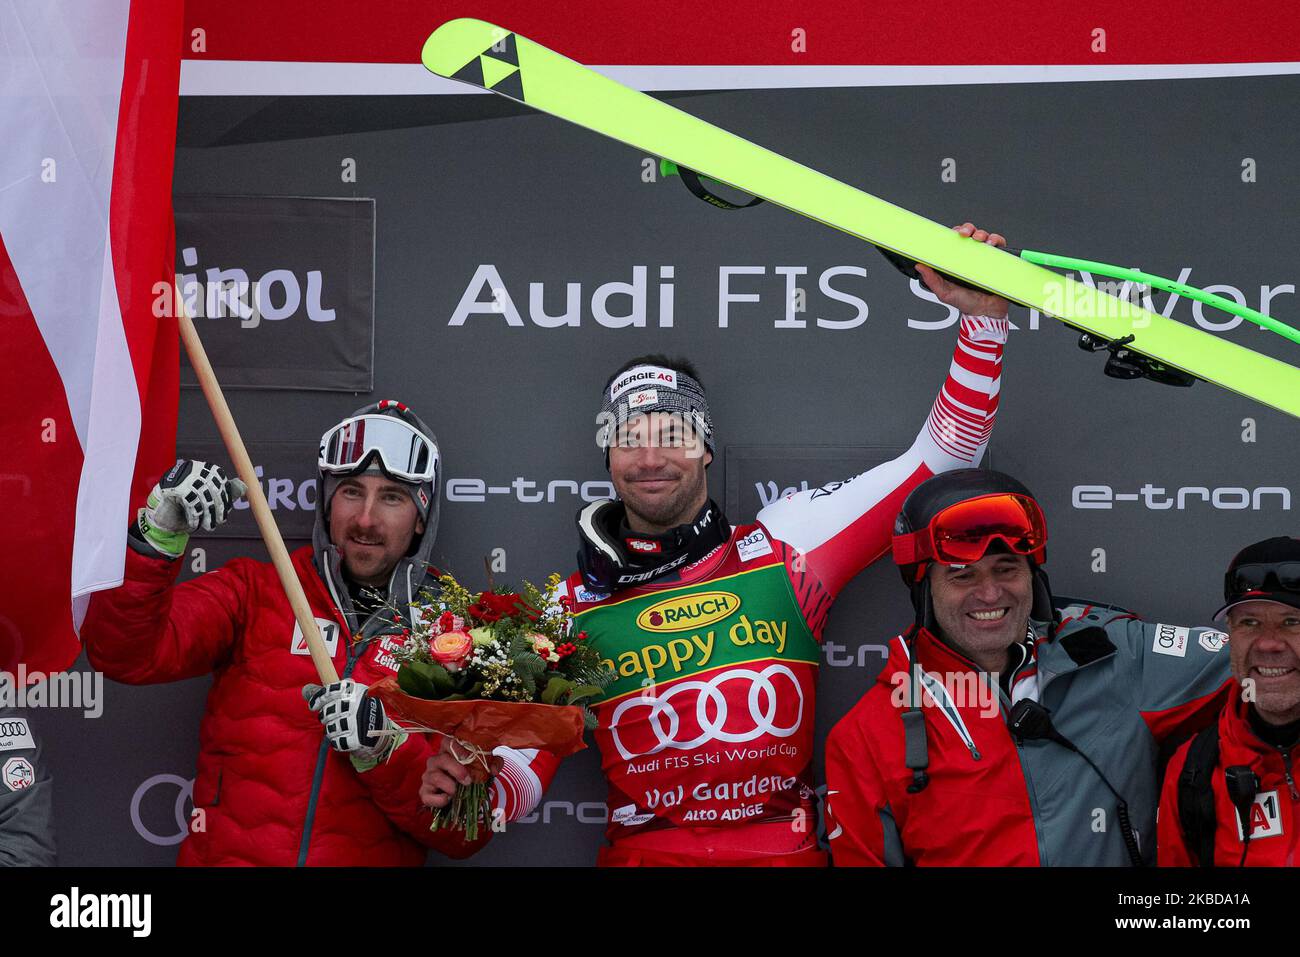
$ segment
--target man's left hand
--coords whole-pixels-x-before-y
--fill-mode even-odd
[[[368,687],[349,679],[345,679],[325,686],[310,684],[303,687],[303,695],[312,711],[317,713],[323,725],[330,744],[335,750],[360,756],[375,753],[383,749],[386,743],[383,735],[376,733],[385,729],[389,724],[380,702],[366,693]]]
[[[422,803],[431,808],[437,809],[447,806],[459,786],[470,784],[471,778],[467,765],[457,758],[459,752],[450,738],[443,736],[439,751],[428,759],[419,792]],[[504,762],[502,757],[494,755],[488,759],[492,776],[499,773]]]
[[[918,263],[916,268],[927,286],[940,301],[957,309],[964,315],[1004,318],[1008,315],[1009,304],[1007,300],[997,295],[956,284],[926,265]],[[967,222],[952,228],[959,234],[999,248],[1007,246],[1005,238],[999,234],[989,232]]]

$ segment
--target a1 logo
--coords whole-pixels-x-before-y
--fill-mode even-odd
[[[1252,840],[1281,835],[1283,831],[1280,818],[1277,791],[1270,791],[1255,795],[1249,817]],[[1240,817],[1237,821],[1238,839],[1242,838]]]
[[[333,658],[337,650],[340,630],[339,625],[335,622],[330,620],[315,618],[316,623],[329,656]],[[300,626],[295,622],[294,630],[291,643],[291,654],[309,656],[310,652]]]

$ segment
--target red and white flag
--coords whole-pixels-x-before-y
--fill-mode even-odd
[[[74,631],[91,592],[121,584],[130,509],[173,459],[178,395],[178,345],[174,318],[157,318],[159,295],[172,281],[174,249],[171,191],[183,26],[183,0],[0,0],[0,340],[4,364],[0,384],[0,668],[44,672],[66,669],[81,650]]]

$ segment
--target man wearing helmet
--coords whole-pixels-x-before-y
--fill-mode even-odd
[[[919,485],[904,502],[894,527],[893,554],[911,594],[917,618],[907,633],[892,640],[889,657],[875,684],[833,729],[826,745],[827,823],[832,855],[837,865],[1059,866],[1140,865],[1154,862],[1158,748],[1162,742],[1207,722],[1229,691],[1227,659],[1217,632],[1143,622],[1128,612],[1101,604],[1071,603],[1055,608],[1045,570],[1047,527],[1042,511],[1028,489],[1008,475],[971,468],[946,472]]]
[[[733,527],[709,496],[704,471],[713,459],[716,435],[699,373],[686,361],[646,355],[623,365],[606,383],[599,423],[617,500],[595,503],[579,512],[580,570],[567,580],[562,600],[573,602],[579,635],[600,650],[618,676],[595,709],[600,724],[596,736],[608,785],[609,824],[599,862],[606,865],[824,865],[826,855],[817,849],[815,800],[811,774],[818,645],[830,606],[843,585],[885,550],[896,506],[909,489],[929,475],[978,462],[986,447],[998,401],[1002,351],[1008,332],[1006,300],[954,284],[921,265],[918,271],[937,298],[961,311],[958,341],[945,383],[915,441],[904,455],[850,479],[785,497],[764,509],[754,523]],[[1004,239],[967,223],[956,230],[978,242],[1004,245]]]
[[[159,480],[131,527],[123,586],[93,596],[81,633],[91,664],[113,679],[132,684],[165,682],[212,672],[215,678],[200,729],[201,745],[192,799],[204,822],[183,841],[177,862],[184,865],[420,865],[430,847],[457,858],[476,852],[492,831],[470,844],[458,831],[431,831],[421,792],[436,806],[444,805],[467,775],[454,756],[421,735],[380,734],[393,729],[378,701],[365,693],[369,684],[396,671],[392,652],[423,586],[435,585],[437,572],[429,566],[439,515],[440,453],[434,433],[406,405],[388,400],[362,408],[323,434],[313,543],[292,553],[292,562],[341,680],[324,688],[314,684],[315,669],[273,565],[241,557],[183,584],[175,585],[189,534],[222,523],[244,488],[215,465],[182,460]],[[531,810],[554,763],[547,755],[501,749],[497,758],[508,765],[498,779],[496,802],[507,821]]]

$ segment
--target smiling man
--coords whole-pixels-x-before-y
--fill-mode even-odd
[[[350,580],[379,594],[387,590],[388,579],[399,558],[406,553],[414,536],[423,534],[425,521],[408,488],[381,475],[363,475],[342,480],[333,494],[329,514],[330,539],[337,545]]]
[[[906,498],[894,527],[893,552],[917,614],[912,629],[890,642],[890,657],[875,684],[831,732],[826,748],[827,820],[832,856],[837,865],[1061,866],[1146,864],[1154,859],[1158,748],[1161,742],[1206,723],[1226,697],[1228,664],[1222,633],[1140,621],[1130,613],[1100,604],[1070,603],[1056,609],[1044,569],[1048,526],[1037,501],[1020,482],[1002,473],[964,468],[929,479]]]
[[[1237,690],[1215,722],[1181,747],[1168,766],[1160,804],[1159,859],[1161,866],[1297,866],[1300,793],[1294,759],[1300,747],[1300,538],[1276,537],[1250,545],[1234,558],[1225,577],[1225,604],[1215,616],[1228,622],[1230,659]]]
[[[832,603],[844,584],[887,549],[893,515],[906,492],[932,474],[977,463],[985,450],[998,402],[1002,352],[1008,333],[1006,300],[947,282],[923,265],[919,273],[938,298],[961,312],[956,346],[940,393],[913,444],[902,456],[854,477],[786,497],[766,507],[752,523],[733,526],[708,494],[706,472],[716,453],[716,435],[701,375],[691,363],[655,354],[625,362],[605,383],[598,422],[617,499],[590,504],[578,514],[580,570],[567,581],[564,596],[577,610],[577,630],[600,651],[618,676],[596,707],[596,737],[608,786],[608,845],[599,854],[602,865],[733,865],[819,866],[827,862],[817,843],[817,803],[811,776],[819,641]],[[955,230],[974,241],[1003,246],[1003,238],[967,223]]]
[[[492,833],[488,827],[474,844],[463,841],[463,832],[429,829],[430,818],[421,801],[444,807],[467,777],[463,764],[423,735],[380,735],[391,723],[366,687],[397,670],[392,651],[417,612],[421,588],[437,588],[437,571],[429,564],[438,524],[441,454],[433,431],[403,403],[386,400],[358,410],[324,432],[318,460],[318,496],[313,541],[290,557],[341,680],[323,688],[278,577],[272,565],[243,557],[175,586],[190,534],[222,524],[244,488],[215,465],[182,459],[161,479],[131,527],[123,586],[94,595],[81,633],[91,664],[115,680],[137,685],[214,674],[202,723],[193,801],[206,823],[180,845],[180,865],[420,865],[430,847],[455,858],[476,852]],[[498,749],[498,760],[511,765],[496,787],[496,804],[508,821],[530,811],[556,762],[549,755]]]

